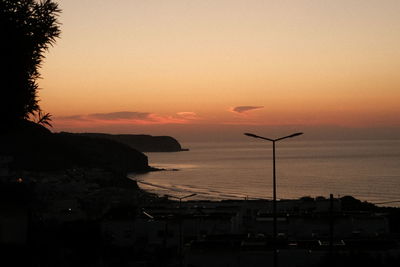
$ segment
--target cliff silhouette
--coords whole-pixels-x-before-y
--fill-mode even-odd
[[[140,152],[122,143],[107,139],[97,138],[92,138],[85,136],[70,134],[53,133],[44,127],[35,123],[25,120],[21,120],[16,126],[0,133],[0,143],[2,154],[10,156],[14,159],[10,167],[16,170],[41,171],[63,170],[68,168],[83,167],[85,168],[98,167],[120,173],[149,171],[147,156]]]
[[[173,152],[184,151],[188,149],[183,149],[178,141],[172,137],[168,136],[159,136],[143,135],[121,134],[115,135],[111,134],[97,133],[80,133],[72,134],[64,132],[60,134],[66,134],[78,136],[87,137],[98,139],[106,139],[116,141],[123,144],[142,152]]]

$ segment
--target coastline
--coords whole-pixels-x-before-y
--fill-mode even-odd
[[[328,197],[332,193],[335,197],[350,195],[360,199],[374,203],[393,202],[385,205],[400,206],[398,194],[400,189],[398,181],[400,172],[398,142],[366,142],[362,141],[352,142],[339,142],[333,141],[326,144],[322,142],[294,141],[289,143],[280,145],[277,152],[278,159],[277,164],[277,197],[293,199],[308,195]],[[225,198],[243,199],[247,196],[251,198],[267,198],[272,195],[272,163],[270,147],[247,142],[237,143],[222,143],[209,142],[205,143],[187,143],[183,145],[191,147],[191,151],[184,153],[147,153],[149,164],[157,168],[170,169],[179,169],[179,172],[151,172],[138,179],[154,185],[160,185],[169,189],[171,194],[175,192],[204,193],[206,198]]]

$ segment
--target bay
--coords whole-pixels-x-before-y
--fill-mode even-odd
[[[295,141],[291,139],[276,143],[277,195],[278,199],[291,199],[306,196],[321,196],[328,197],[331,193],[336,197],[351,195],[361,200],[393,206],[400,206],[400,174],[400,140],[316,141]],[[198,194],[191,199],[213,200],[232,199],[272,199],[272,143],[255,140],[247,142],[208,143],[204,142],[183,144],[191,150],[189,151],[166,153],[146,153],[149,159],[149,164],[154,167],[167,169],[165,170],[138,175],[132,173],[129,178],[137,180],[140,187],[145,190],[160,195],[182,196],[193,193]]]

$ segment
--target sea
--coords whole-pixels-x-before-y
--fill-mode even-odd
[[[400,206],[400,140],[302,141],[288,139],[276,143],[276,165],[277,199],[294,199],[305,196],[315,197],[319,196],[328,197],[332,194],[336,197],[350,195],[361,200],[385,206]],[[189,151],[161,153],[146,153],[151,166],[166,170],[139,174],[130,174],[129,177],[137,181],[140,188],[160,196],[184,197],[193,194],[197,194],[184,200],[272,199],[273,164],[272,155],[272,142],[256,140],[247,142],[207,142],[187,143],[183,144]]]

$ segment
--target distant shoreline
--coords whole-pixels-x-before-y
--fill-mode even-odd
[[[383,209],[400,209],[400,207],[384,205],[384,206],[372,203],[365,200],[361,200],[349,195],[345,195],[347,196],[336,197],[332,199],[350,201],[356,203],[357,208],[361,208],[366,210]],[[202,195],[200,193],[199,195],[184,201],[197,202],[204,202],[204,201],[212,203],[214,202],[216,203],[228,201],[234,202],[257,201],[261,201],[272,202],[272,199],[268,198],[254,198],[250,197],[243,199],[238,198],[236,199],[205,199],[197,197]],[[169,199],[167,194],[159,194],[155,192],[149,192],[148,190],[141,188],[139,184],[142,184],[159,188],[167,189],[166,187],[153,185],[153,184],[127,177],[136,182],[139,189],[145,193],[158,198],[174,201],[174,199]],[[293,201],[329,201],[329,198],[324,197],[320,196],[304,196],[299,198],[287,199],[277,199],[277,203],[281,203]],[[175,192],[179,196],[183,192]],[[187,192],[184,194],[189,194],[194,192]]]
[[[188,151],[188,148],[182,148],[181,144],[174,138],[170,136],[155,136],[143,134],[117,134],[95,133],[74,133],[62,132],[59,134],[68,135],[72,135],[88,137],[95,139],[107,139],[121,143],[128,146],[141,152],[173,152]]]
[[[250,197],[238,198],[240,197],[234,198],[215,198],[209,199],[211,198],[201,198],[202,194],[198,192],[198,195],[187,201],[208,201],[212,202],[231,201],[272,201],[272,198],[262,198]],[[156,195],[158,198],[162,198],[167,194],[163,194],[155,192],[149,191],[139,186],[141,184],[153,187],[166,190],[171,191],[168,187],[157,185],[144,181],[127,176],[129,180],[130,179],[136,182],[140,190],[152,195]],[[400,207],[395,206],[383,205],[384,204],[388,204],[393,203],[400,202],[400,201],[389,201],[386,203],[379,203],[375,204],[365,200],[358,199],[350,195],[346,195],[341,197],[336,197],[333,199],[351,198],[366,204],[375,206],[378,208],[391,208],[400,209]],[[328,200],[328,198],[321,196],[304,196],[296,198],[288,198],[277,199],[278,203],[281,202],[300,200],[307,200],[311,201],[312,200],[323,199]],[[189,191],[184,194],[197,193],[194,191]],[[159,171],[172,171],[174,170],[159,169]],[[184,193],[180,191],[174,192],[178,195]]]

